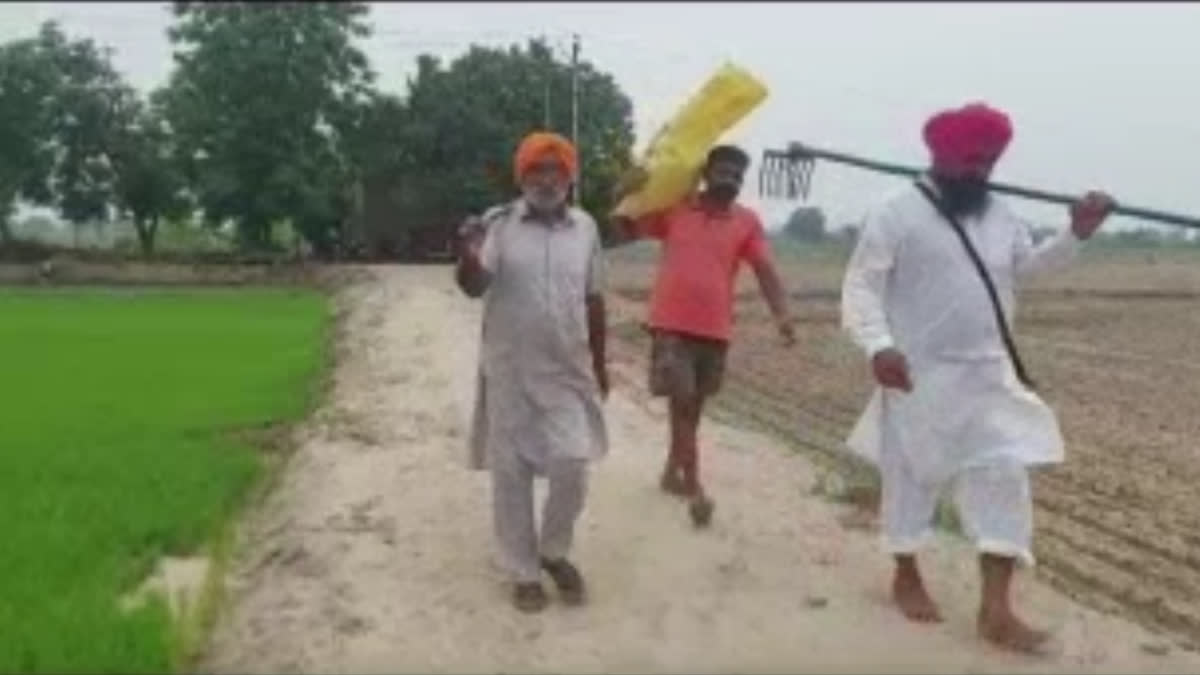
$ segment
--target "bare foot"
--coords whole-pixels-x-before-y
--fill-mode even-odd
[[[712,500],[703,494],[699,494],[692,497],[689,507],[689,513],[695,527],[700,528],[706,527],[710,524],[714,508],[714,504]]]
[[[665,469],[660,480],[660,486],[663,491],[669,494],[682,497],[687,495],[685,483],[681,474],[678,469]]]
[[[907,573],[897,572],[893,582],[893,598],[903,615],[910,620],[919,623],[941,623],[943,619],[938,608],[926,590],[920,576],[914,573]]]
[[[980,637],[1000,648],[1020,653],[1038,655],[1043,654],[1051,636],[1049,632],[1031,628],[1009,610],[1000,611],[981,611],[978,618],[977,626]]]

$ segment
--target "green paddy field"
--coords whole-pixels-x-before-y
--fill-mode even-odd
[[[0,507],[3,518],[3,545],[0,551],[0,672],[161,672],[177,667],[187,646],[187,627],[171,619],[164,600],[152,601],[127,612],[118,601],[139,586],[163,556],[209,555],[227,535],[230,522],[267,463],[251,432],[302,417],[315,396],[323,367],[329,316],[326,299],[316,292],[291,290],[145,290],[141,289],[15,290],[0,290]]]

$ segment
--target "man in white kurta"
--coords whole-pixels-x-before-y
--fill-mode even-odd
[[[984,584],[978,627],[984,637],[1007,648],[1036,650],[1048,636],[1018,620],[1009,603],[1009,585],[1015,561],[1032,565],[1032,501],[1027,467],[1058,462],[1063,459],[1063,443],[1055,415],[1037,395],[1017,379],[985,286],[952,225],[915,184],[897,191],[870,212],[846,271],[842,299],[843,327],[870,359],[878,387],[848,440],[849,448],[879,466],[882,482],[881,515],[885,548],[897,561],[892,594],[905,615],[916,621],[940,621],[940,614],[925,589],[914,555],[930,536],[938,500],[943,490],[950,490],[966,532],[981,553]],[[956,216],[990,274],[1009,326],[1014,315],[1015,284],[1029,276],[1066,265],[1107,214],[1112,201],[1093,192],[1072,209],[1072,228],[1035,246],[1029,225],[986,191],[986,181],[1012,134],[1004,114],[978,104],[938,115],[926,127],[926,140],[933,155],[933,168],[918,180]]]
[[[514,580],[514,602],[522,611],[539,611],[547,602],[539,580],[543,570],[549,573],[565,602],[575,605],[584,601],[583,578],[568,558],[576,522],[584,507],[588,463],[607,454],[607,436],[601,401],[608,388],[603,351],[603,265],[598,228],[587,212],[565,205],[566,189],[575,166],[574,153],[559,136],[534,134],[518,154],[518,172],[525,194],[518,200],[490,209],[480,220],[478,248],[463,255],[476,278],[468,281],[460,263],[460,280],[468,294],[484,298],[479,379],[470,441],[472,468],[491,470],[494,528],[504,566]],[[545,476],[549,483],[539,538],[534,514],[533,477]]]

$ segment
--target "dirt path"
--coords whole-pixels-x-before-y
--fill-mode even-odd
[[[592,605],[577,611],[554,606],[541,616],[523,616],[510,607],[502,577],[493,565],[487,478],[464,468],[465,440],[477,346],[478,306],[456,295],[445,268],[374,269],[372,281],[345,290],[340,366],[330,400],[300,432],[300,446],[272,496],[246,526],[243,553],[229,587],[231,600],[201,670],[212,672],[1023,672],[1197,672],[1200,656],[1164,644],[1133,625],[1079,608],[1061,596],[1024,578],[1020,598],[1043,623],[1059,631],[1060,654],[1042,661],[999,654],[974,639],[975,565],[961,543],[947,541],[927,559],[949,622],[934,628],[905,624],[886,604],[887,565],[872,534],[842,528],[839,508],[809,494],[815,478],[811,465],[762,436],[707,423],[704,464],[718,508],[713,529],[692,531],[682,507],[658,493],[655,484],[666,434],[660,406],[626,383],[607,404],[614,449],[595,469],[575,557],[592,584]]]

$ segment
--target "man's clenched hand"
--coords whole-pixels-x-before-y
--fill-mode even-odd
[[[912,384],[906,359],[902,353],[895,349],[889,348],[876,353],[872,359],[872,369],[876,380],[882,387],[897,389],[907,392],[912,391]]]

